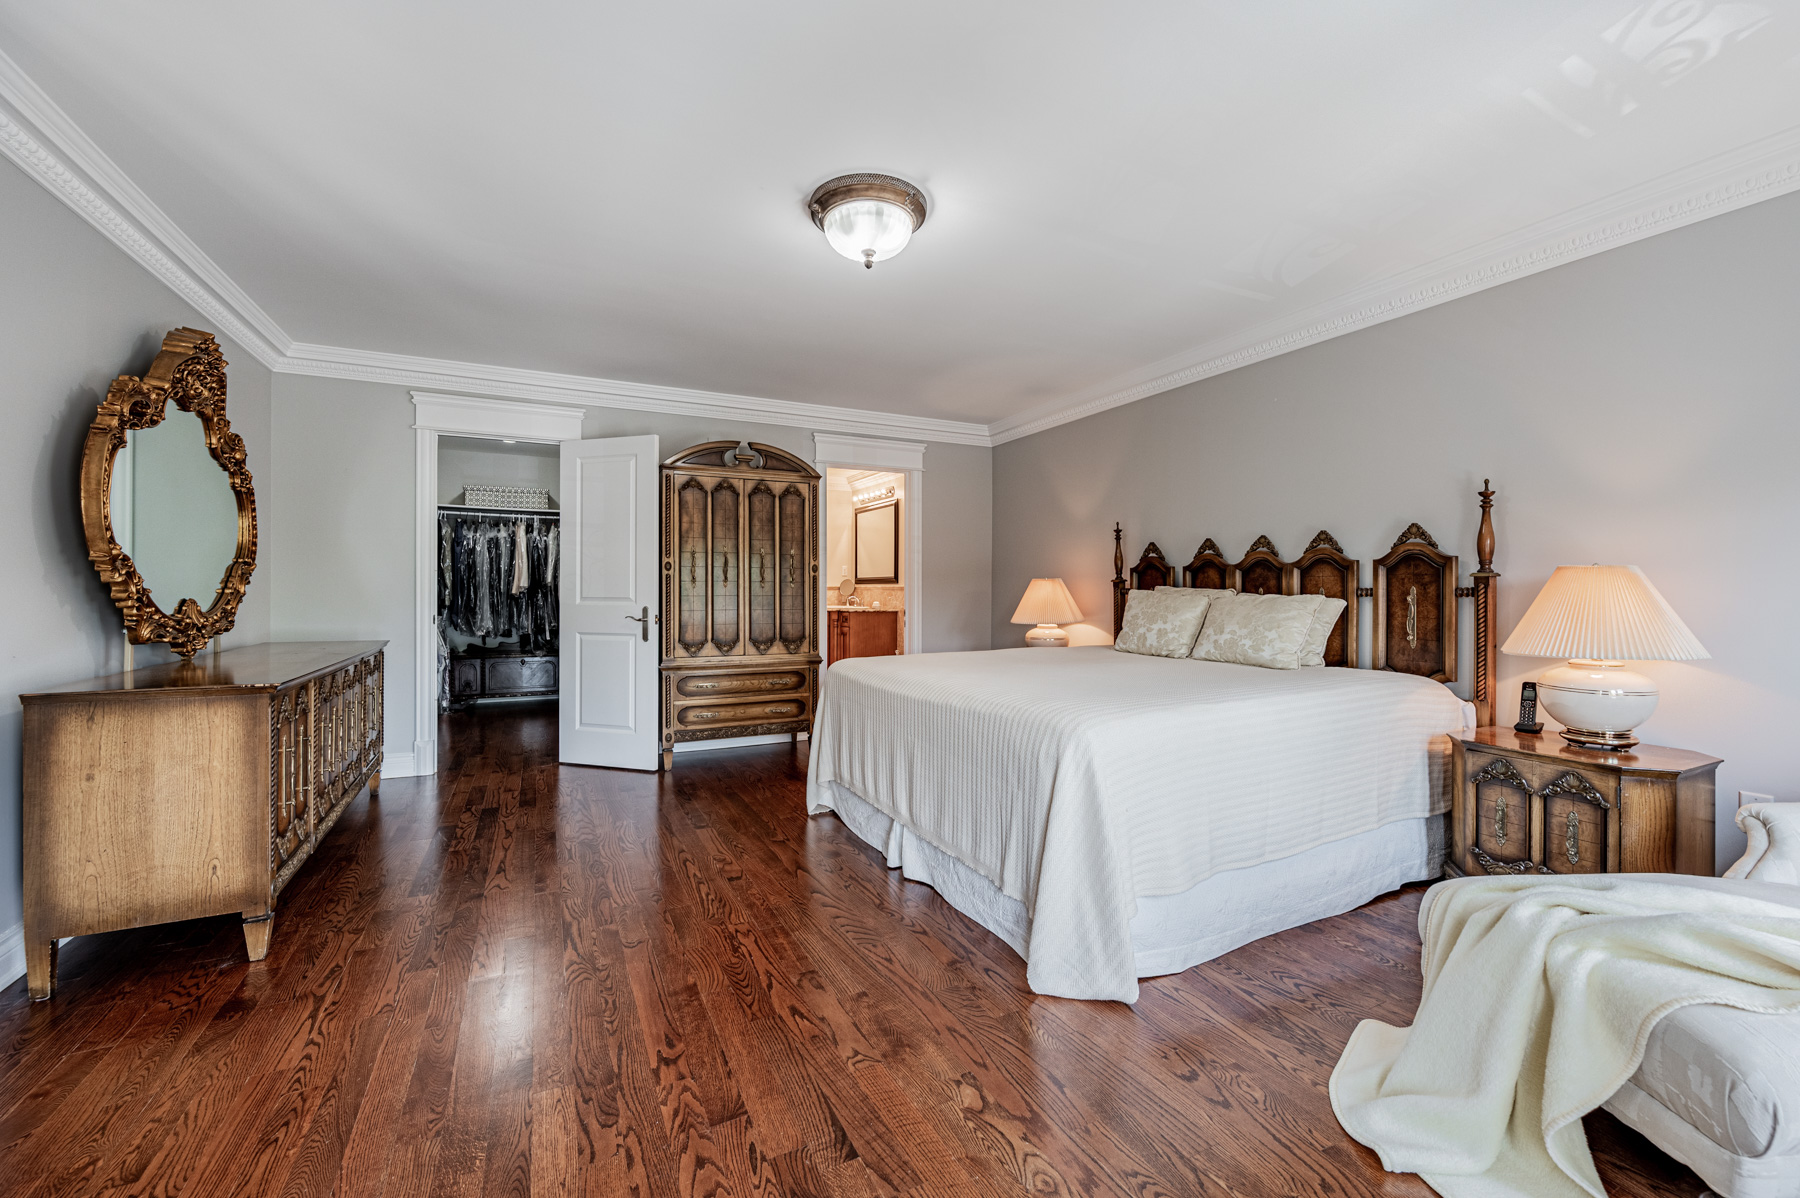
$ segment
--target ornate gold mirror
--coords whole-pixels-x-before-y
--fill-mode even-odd
[[[167,643],[178,655],[189,659],[211,639],[231,629],[255,562],[257,539],[254,495],[242,438],[231,430],[226,414],[226,363],[212,334],[181,327],[169,333],[146,376],[116,378],[99,408],[86,440],[81,475],[81,506],[89,556],[121,611],[132,644]]]

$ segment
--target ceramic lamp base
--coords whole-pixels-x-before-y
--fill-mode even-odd
[[[1070,643],[1069,634],[1055,624],[1039,624],[1026,632],[1025,642],[1028,647],[1067,647]]]
[[[1565,726],[1560,734],[1566,741],[1579,747],[1616,751],[1632,748],[1639,743],[1633,729],[1651,717],[1660,697],[1655,681],[1616,662],[1576,660],[1546,672],[1538,681],[1539,702],[1545,712]]]

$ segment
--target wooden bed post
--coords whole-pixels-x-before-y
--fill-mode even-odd
[[[1112,632],[1116,639],[1121,629],[1127,594],[1127,584],[1124,573],[1124,560],[1122,546],[1122,526],[1115,521],[1115,577],[1113,581],[1113,611]]]
[[[1479,492],[1481,516],[1477,540],[1478,569],[1472,576],[1475,611],[1475,675],[1473,692],[1479,726],[1491,726],[1496,724],[1498,635],[1497,628],[1497,582],[1500,575],[1491,568],[1495,550],[1495,535],[1491,516],[1494,492],[1491,488],[1491,480],[1484,479],[1484,488]]]

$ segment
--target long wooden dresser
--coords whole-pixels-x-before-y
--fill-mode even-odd
[[[277,895],[365,785],[377,792],[383,751],[383,641],[274,643],[245,647],[23,695],[23,819],[24,923],[29,991],[34,999],[49,998],[54,988],[57,938],[223,914],[240,913],[250,960],[267,955]]]

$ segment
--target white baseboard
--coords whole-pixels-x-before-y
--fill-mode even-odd
[[[9,985],[23,975],[26,971],[22,921],[0,931],[0,986]]]
[[[435,773],[436,744],[415,744],[413,752],[405,753],[386,752],[381,770],[383,779],[422,776]],[[420,762],[429,763],[429,768],[420,768]]]

